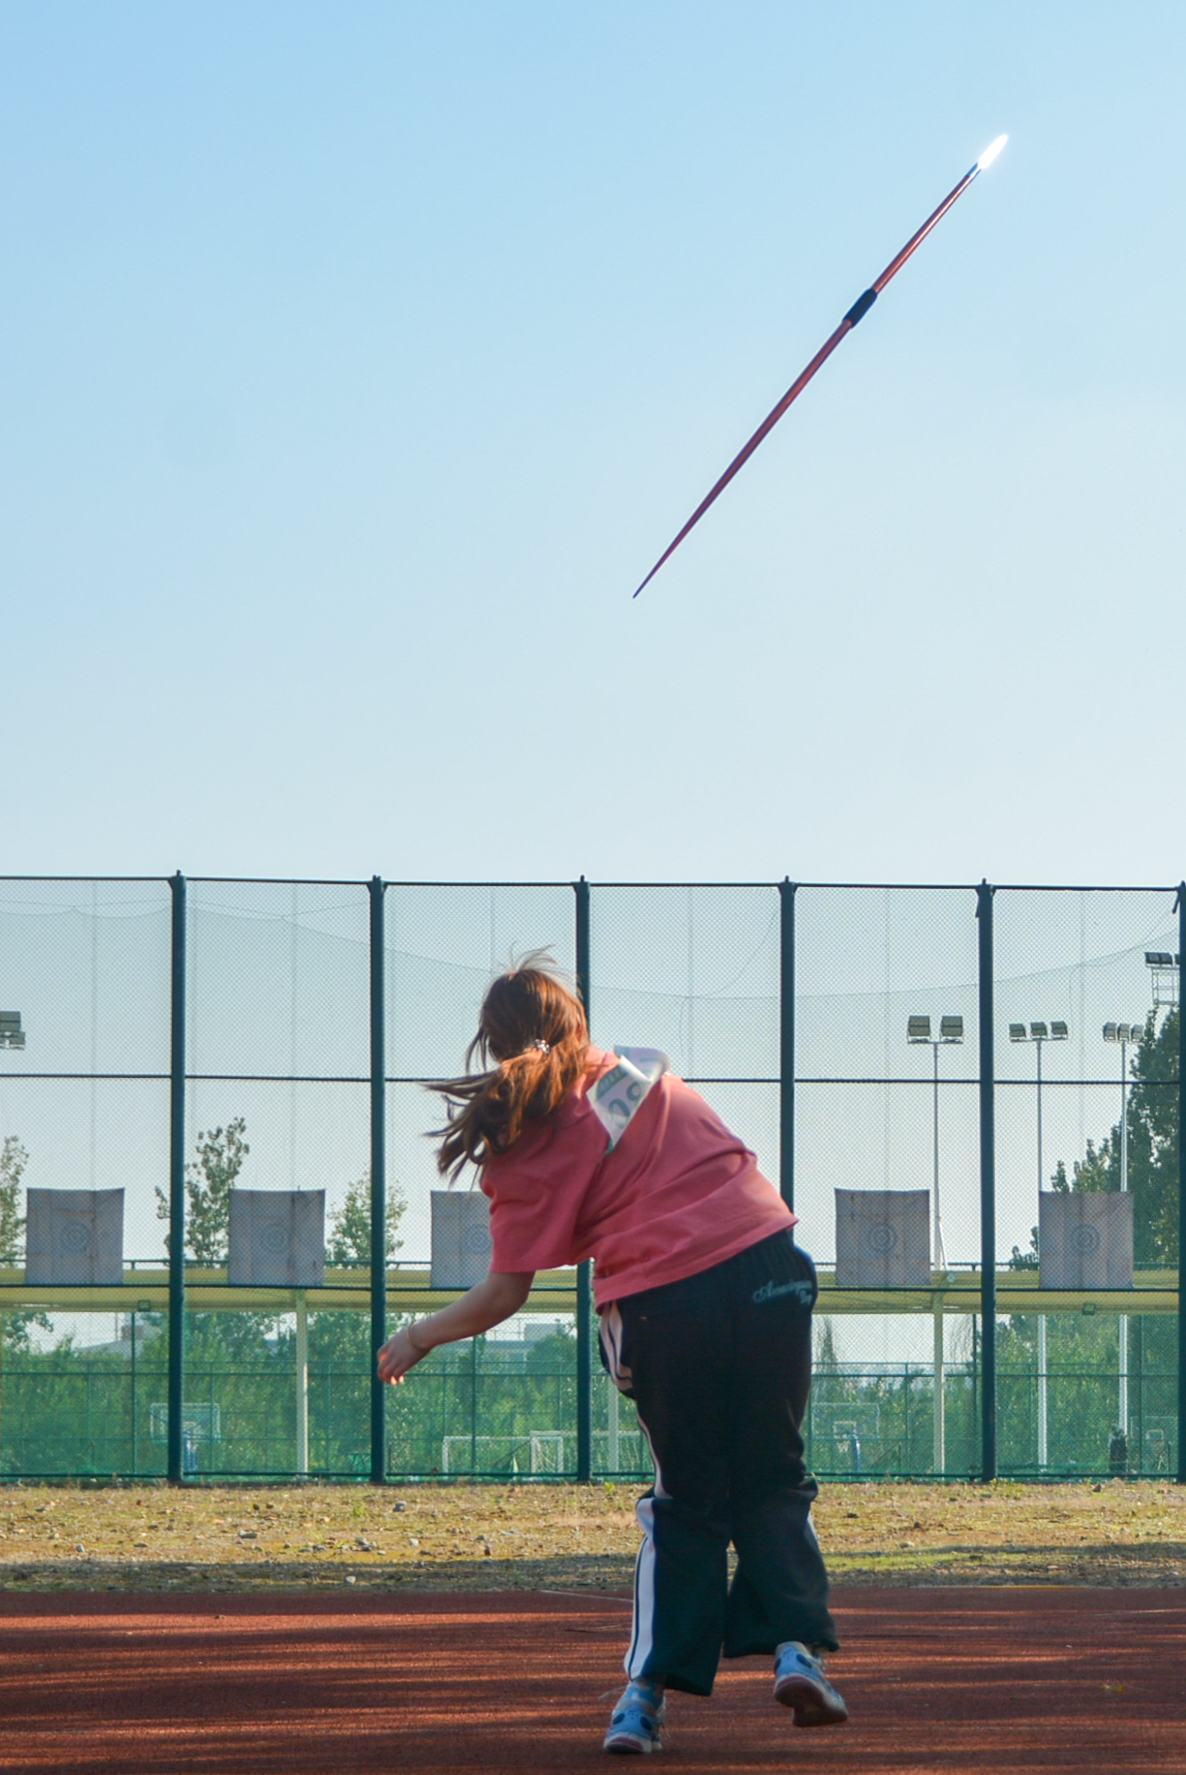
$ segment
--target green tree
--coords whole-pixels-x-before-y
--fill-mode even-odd
[[[195,1262],[212,1267],[223,1265],[227,1261],[230,1208],[230,1193],[250,1149],[245,1139],[245,1118],[240,1116],[210,1132],[199,1132],[197,1138],[197,1159],[187,1164],[185,1182],[186,1204],[186,1251]],[[170,1217],[169,1199],[165,1191],[157,1186],[158,1218],[168,1221]],[[170,1238],[166,1236],[166,1249],[171,1251]]]
[[[1169,1012],[1158,1031],[1151,1016],[1132,1067],[1134,1081],[1129,1100],[1128,1149],[1128,1182],[1134,1198],[1136,1264],[1141,1267],[1166,1267],[1177,1263],[1180,1237],[1178,1187],[1179,1139],[1177,1092],[1180,1060],[1180,1011],[1176,1008]],[[1118,1185],[1119,1127],[1112,1134],[1112,1147],[1115,1152]]]
[[[1130,1065],[1131,1083],[1128,1100],[1128,1188],[1134,1199],[1134,1257],[1137,1268],[1171,1267],[1177,1263],[1179,1234],[1178,1175],[1179,1132],[1177,1108],[1180,1014],[1177,1008],[1170,1010],[1159,1027],[1151,1014]],[[1119,1121],[1097,1145],[1089,1139],[1084,1160],[1073,1163],[1070,1181],[1061,1161],[1052,1180],[1055,1191],[1119,1191],[1121,1187],[1121,1133]]]
[[[341,1206],[333,1212],[326,1245],[326,1262],[334,1268],[369,1267],[371,1259],[371,1175],[369,1169],[359,1180],[348,1186]],[[403,1244],[396,1234],[407,1205],[406,1198],[397,1184],[388,1188],[386,1207],[386,1256],[388,1263]]]
[[[18,1137],[10,1134],[0,1146],[0,1262],[10,1265],[17,1265],[23,1259],[26,1218],[22,1210],[22,1180],[29,1156]],[[0,1344],[9,1351],[26,1351],[29,1346],[29,1328],[34,1325],[49,1330],[52,1322],[44,1312],[32,1310],[18,1310],[0,1314]]]
[[[310,1314],[309,1339],[314,1421],[321,1414],[324,1440],[319,1445],[331,1470],[348,1470],[360,1460],[368,1436],[369,1383],[372,1361],[369,1314],[359,1311],[328,1311]],[[371,1253],[370,1172],[347,1187],[342,1203],[332,1214],[326,1242],[326,1260],[329,1267],[369,1270]],[[389,1188],[387,1199],[386,1246],[388,1263],[402,1244],[397,1230],[408,1205],[399,1185]],[[394,1315],[389,1322],[389,1332],[406,1322],[405,1315]]]
[[[9,1135],[0,1146],[0,1262],[11,1265],[18,1262],[22,1252],[25,1226],[21,1190],[22,1179],[29,1155],[17,1136]]]

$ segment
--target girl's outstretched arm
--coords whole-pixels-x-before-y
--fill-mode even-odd
[[[378,1375],[383,1382],[396,1383],[434,1347],[478,1335],[510,1317],[520,1309],[527,1300],[535,1273],[498,1273],[490,1272],[484,1281],[440,1311],[397,1333],[384,1344],[378,1354]]]

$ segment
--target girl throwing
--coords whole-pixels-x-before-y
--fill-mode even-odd
[[[655,1461],[655,1481],[636,1509],[644,1537],[636,1565],[633,1630],[625,1661],[628,1685],[614,1710],[603,1748],[614,1753],[659,1750],[667,1688],[710,1695],[720,1656],[774,1655],[774,1694],[802,1728],[842,1724],[848,1708],[824,1675],[820,1654],[837,1649],[824,1564],[809,1518],[817,1484],[806,1472],[801,1428],[810,1386],[810,1330],[817,1283],[811,1260],[794,1245],[792,1215],[743,1144],[653,1050],[607,1052],[590,1045],[583,1008],[542,958],[535,957],[492,983],[466,1061],[484,1069],[438,1087],[451,1107],[437,1159],[442,1174],[476,1164],[490,1207],[493,1253],[488,1278],[449,1306],[395,1334],[378,1353],[379,1377],[396,1383],[436,1346],[482,1333],[523,1307],[536,1272],[592,1259],[603,1361],[616,1385],[634,1402]],[[739,1559],[731,1585],[726,1567],[730,1541]]]

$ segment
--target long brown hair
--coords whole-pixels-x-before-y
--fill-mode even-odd
[[[441,1143],[436,1160],[440,1173],[455,1176],[468,1161],[480,1167],[515,1144],[527,1122],[544,1122],[566,1099],[584,1070],[589,1028],[580,1001],[559,976],[549,954],[540,950],[527,956],[521,964],[493,980],[483,1003],[477,1034],[466,1053],[466,1076],[432,1085],[450,1105],[447,1127],[433,1131]],[[483,1070],[470,1070],[476,1057]]]

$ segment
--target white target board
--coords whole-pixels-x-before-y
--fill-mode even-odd
[[[29,1188],[27,1192],[26,1277],[27,1284],[68,1286],[119,1285],[123,1283],[123,1246],[124,1190],[70,1190]]]
[[[1040,1284],[1045,1290],[1132,1289],[1134,1264],[1133,1195],[1115,1192],[1058,1193],[1042,1192],[1039,1199]]]
[[[431,1288],[445,1290],[468,1289],[483,1281],[488,1272],[492,1251],[488,1200],[482,1192],[431,1191]]]
[[[930,1287],[932,1279],[930,1252],[930,1192],[926,1190],[908,1191],[836,1190],[836,1285],[843,1288]]]
[[[325,1191],[262,1191],[234,1189],[230,1191],[228,1282],[231,1286],[319,1287],[324,1283],[324,1241]]]

